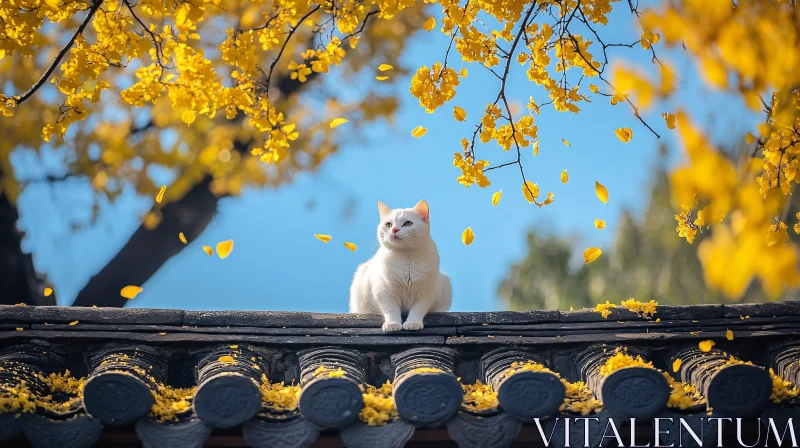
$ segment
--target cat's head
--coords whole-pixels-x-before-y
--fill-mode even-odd
[[[377,230],[378,241],[383,247],[394,251],[415,250],[419,249],[430,240],[430,215],[427,202],[423,200],[416,204],[413,208],[397,209],[392,210],[382,202],[378,202],[380,221]]]

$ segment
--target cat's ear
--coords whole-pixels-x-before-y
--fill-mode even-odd
[[[386,215],[390,213],[391,211],[391,207],[390,209],[387,205],[380,201],[378,201],[378,206],[379,212],[381,217]]]
[[[413,211],[420,215],[424,223],[429,223],[429,216],[430,216],[428,204],[425,200],[421,200],[413,207]]]

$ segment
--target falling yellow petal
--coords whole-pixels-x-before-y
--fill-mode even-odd
[[[594,223],[596,229],[601,230],[606,227],[606,223],[604,220],[596,219],[595,218]]]
[[[159,332],[159,335],[164,336],[166,336],[167,333],[165,332]]]
[[[213,249],[209,246],[202,246],[203,251],[208,255],[211,256],[213,255]]]
[[[240,347],[237,345],[231,345],[230,348],[233,349],[237,349]]]
[[[357,247],[355,243],[349,242],[344,242],[344,246],[346,247],[353,252],[357,250]]]
[[[162,186],[159,191],[159,192],[156,197],[156,201],[157,203],[161,203],[167,187],[165,186],[167,185],[162,185]]]
[[[606,187],[599,183],[600,182],[595,181],[595,186],[596,194],[599,199],[602,203],[607,204],[608,200],[608,191]]]
[[[434,17],[430,17],[423,23],[422,27],[427,31],[431,31],[436,25],[436,21]]]
[[[502,190],[495,192],[492,196],[492,205],[496,207],[500,201],[502,196]]]
[[[539,141],[538,139],[534,142],[533,149],[533,155],[536,156],[538,155],[539,149]]]
[[[621,128],[617,129],[614,131],[616,135],[622,142],[626,143],[630,141],[632,137],[632,132],[630,128],[624,127],[626,128]]]
[[[566,169],[561,172],[560,179],[563,184],[566,184],[568,181],[568,176],[567,171]]]
[[[322,241],[327,244],[331,240],[331,236],[330,235],[318,234],[314,234],[314,235],[318,240]]]
[[[78,324],[80,322],[77,320],[69,323],[70,326],[74,326]]]
[[[453,114],[455,119],[460,122],[464,121],[466,118],[466,113],[464,109],[460,107],[456,106],[455,105]]]
[[[707,340],[699,342],[698,346],[701,351],[705,353],[710,351],[715,344],[715,342],[711,340]]]
[[[188,125],[190,125],[195,121],[196,115],[194,111],[192,110],[186,110],[182,113],[181,118],[181,120]]]
[[[673,362],[672,367],[673,372],[678,372],[681,366],[682,362],[683,361],[679,358],[678,358]]]
[[[16,331],[22,331],[25,329],[21,327],[16,327]]]
[[[140,286],[129,285],[122,288],[120,292],[120,295],[125,298],[130,300],[135,298],[135,297],[144,290]]]
[[[588,264],[594,261],[600,257],[603,251],[598,247],[590,247],[583,252],[583,256],[585,260],[585,264]]]
[[[49,297],[53,292],[53,289],[48,287],[44,288],[44,295],[45,297]]]
[[[561,140],[566,146],[571,147],[571,146],[570,142],[565,139],[561,139]]]
[[[525,181],[522,187],[523,194],[525,198],[529,203],[534,203],[535,199],[539,194],[539,190],[538,185],[533,183],[530,181]]]
[[[334,128],[342,124],[349,122],[350,121],[344,118],[336,118],[330,122],[330,128]]]
[[[183,232],[180,232],[179,235],[179,239],[183,244],[187,244],[187,240]]]
[[[669,129],[675,129],[676,116],[672,113],[668,113],[664,112],[666,113],[662,113],[662,117],[665,121],[668,128]]]
[[[228,257],[231,252],[233,248],[233,244],[234,244],[232,239],[228,240],[217,243],[216,247],[216,251],[220,259],[224,259]]]
[[[235,361],[233,357],[229,355],[224,355],[219,358],[218,361],[224,363],[234,363]]]
[[[389,79],[391,77],[387,76],[376,76],[376,80],[380,81],[384,81]]]
[[[379,64],[378,69],[379,71],[383,72],[391,70],[394,68],[392,65],[383,63],[385,64]]]
[[[411,135],[417,138],[421,137],[425,135],[428,129],[424,127],[420,126],[418,126],[412,130]]]
[[[471,228],[472,227],[469,227],[463,231],[462,236],[462,243],[468,246],[474,241],[474,233]]]
[[[733,332],[729,329],[727,329],[726,332],[726,339],[730,341],[734,340],[734,336]]]

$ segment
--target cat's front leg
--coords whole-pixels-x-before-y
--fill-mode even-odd
[[[402,328],[406,330],[420,330],[424,328],[423,321],[424,317],[430,308],[432,303],[431,299],[418,298],[412,305],[405,322],[403,323]]]
[[[385,322],[381,325],[384,332],[392,332],[401,330],[403,327],[401,323],[402,319],[400,306],[391,299],[387,299],[383,300],[379,299],[377,301]]]

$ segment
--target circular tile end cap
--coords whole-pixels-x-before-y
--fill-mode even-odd
[[[655,369],[644,367],[625,367],[614,372],[604,379],[602,387],[602,402],[612,415],[647,419],[652,417],[665,408],[670,394],[670,388],[662,373]]]

